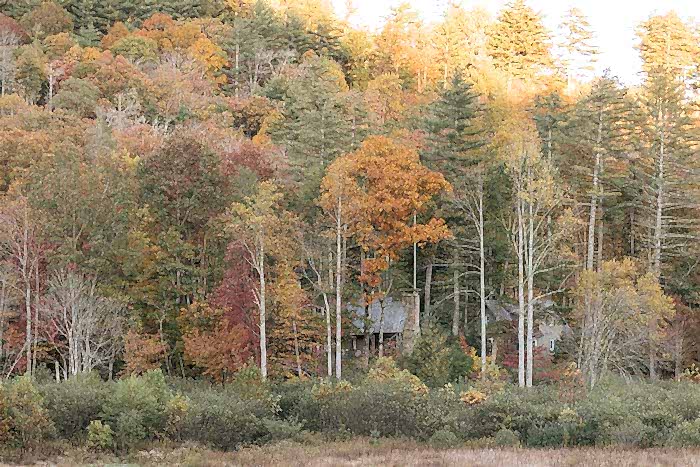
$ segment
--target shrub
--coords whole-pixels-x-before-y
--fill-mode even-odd
[[[190,406],[183,423],[182,434],[183,439],[195,441],[216,448],[224,450],[234,450],[243,445],[261,442],[269,432],[263,422],[263,418],[272,418],[274,413],[265,403],[258,401],[244,400],[231,391],[208,390],[190,394]]]
[[[423,332],[418,340],[412,353],[403,359],[402,365],[430,387],[440,387],[451,382],[457,382],[463,379],[472,371],[473,363],[471,356],[467,355],[461,347],[458,342],[448,343],[447,337],[437,329],[430,328]]]
[[[264,419],[263,418],[262,423],[266,433],[264,437],[264,442],[277,442],[287,440],[297,441],[301,439],[301,435],[303,431],[303,427],[301,423],[286,420]]]
[[[104,424],[99,420],[92,420],[87,427],[87,446],[94,449],[109,450],[114,448],[114,432],[108,424]]]
[[[151,370],[141,377],[132,376],[122,379],[115,383],[113,392],[103,406],[102,419],[114,429],[117,443],[122,445],[145,439],[152,439],[166,432],[168,418],[167,407],[172,395],[160,370]]]
[[[451,431],[444,429],[436,431],[429,439],[429,444],[434,448],[443,449],[456,447],[459,443],[458,437]]]
[[[137,443],[149,438],[154,437],[154,431],[149,431],[144,413],[136,409],[131,409],[117,415],[114,419],[114,430],[116,445],[121,449],[125,449],[133,446]]]
[[[671,432],[668,440],[667,445],[671,447],[696,447],[700,446],[700,418],[693,421],[686,421],[675,427]]]
[[[495,446],[500,447],[516,447],[520,446],[520,437],[519,432],[504,428],[495,433],[494,438],[494,442]]]
[[[181,394],[177,394],[173,398],[169,400],[166,407],[167,415],[167,423],[166,430],[169,436],[177,440],[181,440],[181,434],[186,416],[190,406],[189,400]]]
[[[56,428],[58,435],[64,438],[70,439],[80,434],[84,433],[90,422],[99,418],[103,406],[109,395],[112,385],[104,382],[95,374],[81,376],[75,376],[66,381],[49,383],[40,387],[40,391],[43,395],[48,413]]]
[[[22,449],[32,447],[54,433],[54,427],[43,404],[43,398],[28,376],[22,376],[15,379],[6,385],[0,385],[0,409],[4,414],[0,435],[4,432],[7,439],[7,444],[12,444]]]

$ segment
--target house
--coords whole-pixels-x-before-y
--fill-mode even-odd
[[[555,352],[559,341],[573,334],[571,329],[556,311],[554,308],[555,303],[549,299],[538,301],[535,305],[536,325],[533,331],[534,347],[546,348],[551,352]],[[500,322],[508,322],[517,323],[518,319],[518,306],[513,304],[504,303],[498,300],[492,299],[486,301],[487,323]]]
[[[383,329],[385,346],[401,347],[406,350],[407,345],[411,347],[415,330],[419,324],[417,311],[418,295],[406,293],[399,300],[392,297],[388,297],[382,301],[378,300],[373,301],[367,308],[369,312],[369,317],[366,316],[366,311],[363,306],[352,304],[348,306],[354,325],[350,335],[351,339],[350,344],[353,355],[360,356],[365,349],[369,349],[371,354],[378,346],[380,333]],[[368,326],[368,332],[365,332],[365,326]],[[412,314],[410,310],[416,310]],[[369,342],[365,341],[368,336]]]

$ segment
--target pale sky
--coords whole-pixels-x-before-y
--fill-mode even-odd
[[[632,84],[638,82],[638,75],[640,68],[638,53],[634,47],[636,41],[635,26],[653,14],[662,14],[674,9],[683,19],[695,18],[700,20],[700,0],[525,0],[528,4],[542,15],[546,26],[551,30],[555,30],[563,13],[572,7],[577,7],[586,15],[597,36],[597,44],[601,52],[598,65],[601,71],[606,68],[610,68],[613,74],[619,76],[625,83]],[[391,8],[401,3],[401,0],[352,0],[357,12],[353,22],[357,25],[364,25],[373,29],[378,27],[390,13]],[[444,11],[448,0],[409,0],[408,2],[428,21],[437,21]],[[463,0],[462,4],[467,8],[478,6],[488,9],[495,15],[508,0]],[[340,17],[344,14],[346,0],[332,0]]]

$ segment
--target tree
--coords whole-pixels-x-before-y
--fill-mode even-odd
[[[343,209],[348,223],[348,230],[363,251],[360,280],[364,288],[366,305],[377,299],[381,303],[379,353],[383,356],[383,304],[387,295],[392,289],[392,279],[387,274],[390,265],[397,260],[401,251],[415,242],[420,246],[450,237],[450,233],[442,219],[431,218],[424,223],[412,223],[413,214],[423,212],[428,202],[441,192],[450,189],[450,185],[441,174],[432,171],[421,164],[416,151],[386,137],[373,136],[367,139],[357,151],[343,156],[330,166],[324,187],[332,194],[325,197],[330,207],[335,205],[338,194],[343,192],[334,184],[342,184],[349,195]]]
[[[23,306],[24,318],[26,325],[25,340],[23,349],[26,354],[26,373],[32,375],[33,353],[36,335],[35,329],[37,324],[33,319],[32,311],[36,311],[37,300],[35,297],[38,293],[36,279],[40,262],[43,256],[43,249],[39,239],[40,232],[35,217],[25,197],[20,197],[14,200],[8,200],[0,213],[0,244],[1,250],[15,268],[19,286],[23,297]]]
[[[22,17],[21,23],[26,30],[30,32],[35,39],[42,40],[49,36],[65,32],[72,32],[73,26],[73,22],[71,17],[65,9],[53,1],[44,1],[44,2]]]
[[[215,381],[223,383],[229,382],[251,357],[251,350],[248,346],[247,332],[242,323],[233,323],[225,314],[225,310],[213,308],[206,304],[195,303],[183,309],[178,320],[183,333],[184,355],[187,360],[195,365],[204,369],[203,374]]]
[[[295,240],[289,235],[288,226],[292,219],[289,213],[281,212],[280,203],[282,196],[275,185],[270,182],[261,182],[254,197],[246,197],[242,203],[236,203],[232,206],[231,219],[229,228],[236,241],[244,248],[247,260],[258,277],[258,286],[254,289],[255,299],[258,308],[259,324],[260,366],[262,377],[266,378],[268,373],[267,342],[266,332],[267,314],[267,266],[271,258],[285,258],[293,247],[289,244]]]
[[[518,265],[518,312],[519,386],[531,387],[533,374],[534,309],[538,301],[560,290],[559,286],[554,290],[535,296],[535,280],[538,275],[567,267],[567,259],[571,259],[571,252],[567,251],[566,242],[576,224],[572,211],[562,208],[564,194],[555,177],[555,172],[547,159],[542,157],[540,141],[529,115],[514,107],[505,109],[508,114],[495,140],[506,161],[506,166],[513,183],[514,214],[511,225],[511,238]],[[556,253],[557,257],[552,265],[548,262]],[[527,342],[525,336],[525,326],[527,326]],[[550,226],[549,219],[554,219]]]
[[[508,78],[508,89],[510,90],[512,77],[524,80],[536,76],[546,69],[551,64],[549,34],[543,25],[539,15],[521,0],[516,0],[500,12],[497,22],[490,28],[489,33],[488,51],[494,61],[495,66],[505,72]]]
[[[604,199],[605,194],[604,182],[609,181],[604,168],[608,164],[614,164],[614,159],[620,156],[624,150],[629,149],[630,136],[634,109],[626,94],[626,91],[615,78],[606,75],[595,80],[588,94],[577,102],[565,126],[565,132],[576,141],[572,144],[586,157],[587,164],[585,168],[586,178],[591,180],[590,188],[583,188],[586,195],[590,197],[587,237],[586,269],[593,270],[595,261],[596,227]]]
[[[690,108],[685,99],[685,93],[682,81],[660,70],[652,73],[647,80],[642,101],[642,110],[645,121],[643,132],[647,183],[644,189],[644,203],[650,218],[647,242],[649,250],[649,269],[659,281],[662,277],[665,258],[679,253],[694,237],[693,227],[697,218],[697,204],[690,194],[693,188],[687,184],[687,176],[697,171],[697,160],[693,156],[700,139],[690,114]],[[656,349],[650,347],[650,377],[656,378]],[[650,332],[654,335],[656,323],[652,320]]]
[[[450,86],[443,90],[438,100],[433,104],[427,124],[429,145],[424,157],[428,166],[441,171],[454,186],[454,203],[466,213],[477,232],[479,257],[479,284],[481,331],[481,357],[484,368],[486,363],[486,270],[484,185],[491,165],[484,147],[487,142],[484,108],[479,101],[479,96],[458,72],[454,76]],[[455,263],[454,287],[455,301],[452,323],[453,335],[457,335],[459,328],[459,274]]]
[[[46,294],[43,300],[44,314],[47,321],[47,334],[63,361],[64,373],[73,376],[82,373],[87,373],[111,361],[121,348],[124,328],[124,306],[115,300],[98,295],[96,282],[73,271],[64,270],[57,273],[49,280]]]
[[[581,336],[580,349],[582,356],[582,371],[587,382],[591,388],[595,386],[604,372],[612,369],[623,374],[637,373],[644,367],[646,349],[649,345],[648,340],[658,338],[648,334],[649,323],[670,318],[674,312],[672,300],[664,295],[653,273],[642,274],[638,272],[638,265],[631,259],[606,262],[598,272],[586,271],[580,277],[576,292],[581,299],[579,303],[578,316],[590,321],[589,332]],[[582,310],[584,306],[590,310]]]
[[[697,60],[700,53],[697,33],[692,26],[682,21],[674,11],[664,15],[654,15],[639,25],[637,32],[640,41],[638,46],[643,63],[643,70],[648,74],[660,72],[681,78],[683,82],[688,84],[692,83],[697,74]]]
[[[567,81],[567,91],[572,92],[574,81],[580,79],[593,72],[593,68],[599,52],[597,46],[593,44],[594,34],[588,21],[581,10],[577,8],[571,8],[566,13],[559,27],[560,31],[560,41],[557,45],[559,51],[559,59],[565,70]]]
[[[19,49],[16,64],[15,79],[21,94],[29,104],[34,104],[38,102],[42,95],[44,87],[47,81],[46,64],[46,58],[42,50],[37,46],[33,44],[24,46]]]

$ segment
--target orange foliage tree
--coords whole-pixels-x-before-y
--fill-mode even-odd
[[[182,309],[179,319],[180,328],[183,334],[184,352],[186,360],[203,369],[203,374],[218,382],[228,382],[253,354],[249,345],[248,332],[241,323],[235,324],[231,322],[222,309],[213,308],[206,304],[197,303]]]
[[[151,370],[159,368],[165,357],[167,348],[159,336],[139,333],[131,329],[125,336],[124,358],[126,365],[123,371],[124,375],[139,375]]]
[[[402,145],[388,137],[374,136],[367,139],[357,151],[339,158],[330,166],[322,185],[321,205],[327,212],[336,213],[338,204],[344,202],[344,214],[349,230],[363,251],[360,280],[364,287],[366,304],[378,298],[381,305],[391,289],[391,279],[387,272],[392,262],[398,259],[400,252],[415,242],[420,246],[430,243],[435,243],[451,235],[443,219],[431,218],[424,222],[413,222],[414,216],[424,211],[428,202],[441,192],[451,190],[451,186],[440,173],[431,171],[420,163],[418,153],[412,148]],[[383,355],[383,312],[380,321],[380,338],[379,353]]]

